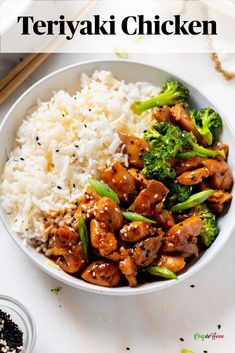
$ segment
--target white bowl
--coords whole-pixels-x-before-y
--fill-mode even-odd
[[[141,81],[147,81],[160,86],[166,79],[173,78],[179,79],[190,89],[191,105],[198,108],[209,107],[213,107],[220,113],[224,120],[224,128],[221,140],[229,144],[230,149],[229,160],[230,167],[235,171],[235,139],[223,113],[209,101],[196,89],[186,82],[168,72],[162,70],[154,67],[129,61],[114,60],[110,61],[97,61],[81,63],[69,66],[65,68],[58,70],[42,79],[35,84],[30,88],[19,98],[6,115],[0,127],[0,139],[1,143],[0,156],[0,166],[3,167],[12,148],[17,131],[27,110],[34,105],[37,99],[46,100],[50,98],[53,92],[63,88],[73,94],[79,87],[79,75],[82,73],[92,74],[95,69],[104,70],[110,70],[117,78],[132,82]],[[198,258],[193,260],[184,270],[179,276],[178,281],[160,279],[153,282],[140,285],[136,288],[125,287],[111,288],[100,287],[85,282],[72,276],[67,274],[61,270],[49,265],[46,257],[37,253],[33,248],[24,245],[22,241],[11,229],[10,222],[2,209],[0,209],[0,214],[2,221],[11,237],[22,250],[37,266],[50,275],[67,284],[80,289],[96,293],[112,295],[135,295],[154,291],[171,286],[188,278],[208,263],[219,251],[225,244],[232,232],[235,222],[235,203],[232,202],[228,213],[220,219],[219,224],[221,230],[214,244]]]

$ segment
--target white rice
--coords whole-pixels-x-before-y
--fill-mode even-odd
[[[95,71],[91,78],[84,74],[81,75],[81,89],[73,97],[65,91],[55,92],[49,102],[38,102],[38,106],[34,112],[26,116],[17,134],[17,144],[5,166],[0,182],[0,201],[4,210],[8,214],[13,226],[13,230],[23,238],[40,240],[43,232],[43,213],[66,208],[70,206],[72,202],[78,199],[89,176],[99,177],[101,169],[113,159],[127,163],[127,156],[116,152],[120,145],[120,141],[117,131],[139,135],[151,125],[151,116],[147,113],[140,117],[132,113],[130,106],[132,102],[149,98],[159,92],[159,88],[155,87],[148,83],[127,83],[117,80],[110,72],[102,71]]]

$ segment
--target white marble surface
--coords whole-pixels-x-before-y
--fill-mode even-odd
[[[86,293],[69,287],[60,283],[42,272],[33,265],[14,244],[0,223],[0,293],[9,295],[16,298],[28,307],[34,317],[37,328],[37,337],[34,353],[116,353],[127,352],[127,346],[131,353],[180,353],[180,348],[187,348],[196,353],[202,353],[206,351],[210,353],[235,353],[235,283],[234,279],[235,267],[235,233],[230,239],[219,255],[205,268],[190,279],[177,286],[151,294],[134,297],[108,297]],[[235,95],[235,81],[227,82],[215,71],[208,55],[193,54],[183,55],[162,54],[154,56],[132,55],[130,59],[153,63],[158,66],[176,73],[201,89],[203,93],[223,107],[224,112],[234,127]],[[77,61],[108,57],[103,55],[71,55],[56,54],[50,57],[0,109],[0,120],[19,95],[33,83],[51,71]],[[12,56],[2,55],[0,69],[5,70],[12,65],[19,59],[19,55]],[[211,340],[213,339],[197,340],[193,338],[194,333],[208,334],[214,332],[225,335],[223,339]],[[51,292],[51,288],[62,285],[62,289],[58,296]],[[180,342],[180,338],[184,338],[184,342]],[[194,288],[189,286],[194,283]]]

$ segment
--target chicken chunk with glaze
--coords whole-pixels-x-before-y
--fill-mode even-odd
[[[133,201],[136,194],[136,183],[134,177],[128,172],[126,168],[125,168],[118,162],[114,162],[108,167],[104,170],[103,175],[103,179],[118,195],[120,199],[123,203],[130,203]]]

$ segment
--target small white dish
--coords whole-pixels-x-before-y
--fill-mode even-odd
[[[50,98],[53,92],[61,89],[65,89],[74,94],[79,87],[79,75],[82,73],[92,74],[94,70],[110,70],[117,78],[122,79],[128,82],[145,81],[161,86],[164,81],[170,78],[175,78],[183,82],[190,89],[190,102],[193,107],[201,108],[210,106],[219,112],[224,120],[224,128],[221,140],[229,144],[230,149],[229,156],[229,164],[233,172],[235,169],[235,138],[230,127],[226,121],[224,114],[196,89],[188,83],[170,73],[155,67],[130,61],[112,60],[106,61],[95,61],[75,64],[56,71],[40,80],[26,91],[15,103],[6,115],[0,127],[0,139],[1,143],[0,156],[0,166],[3,167],[12,148],[17,131],[27,110],[34,105],[37,99],[46,100]],[[156,291],[178,283],[188,278],[208,263],[219,252],[231,235],[235,224],[235,203],[233,201],[227,214],[219,220],[220,233],[213,245],[198,258],[190,262],[190,263],[179,276],[178,281],[160,279],[150,283],[144,283],[135,288],[126,287],[109,288],[101,287],[90,284],[74,277],[51,265],[46,257],[37,253],[34,249],[29,246],[24,245],[23,241],[11,230],[10,222],[2,209],[0,209],[0,216],[8,232],[12,238],[21,249],[37,266],[50,275],[71,286],[84,290],[96,293],[111,295],[133,295],[146,293]],[[234,189],[231,193],[235,194]]]
[[[10,297],[4,295],[0,295],[0,310],[10,315],[13,322],[17,324],[20,329],[23,333],[23,340],[22,353],[31,353],[34,347],[36,336],[36,328],[33,320],[30,313],[28,311],[21,303],[14,299]]]

